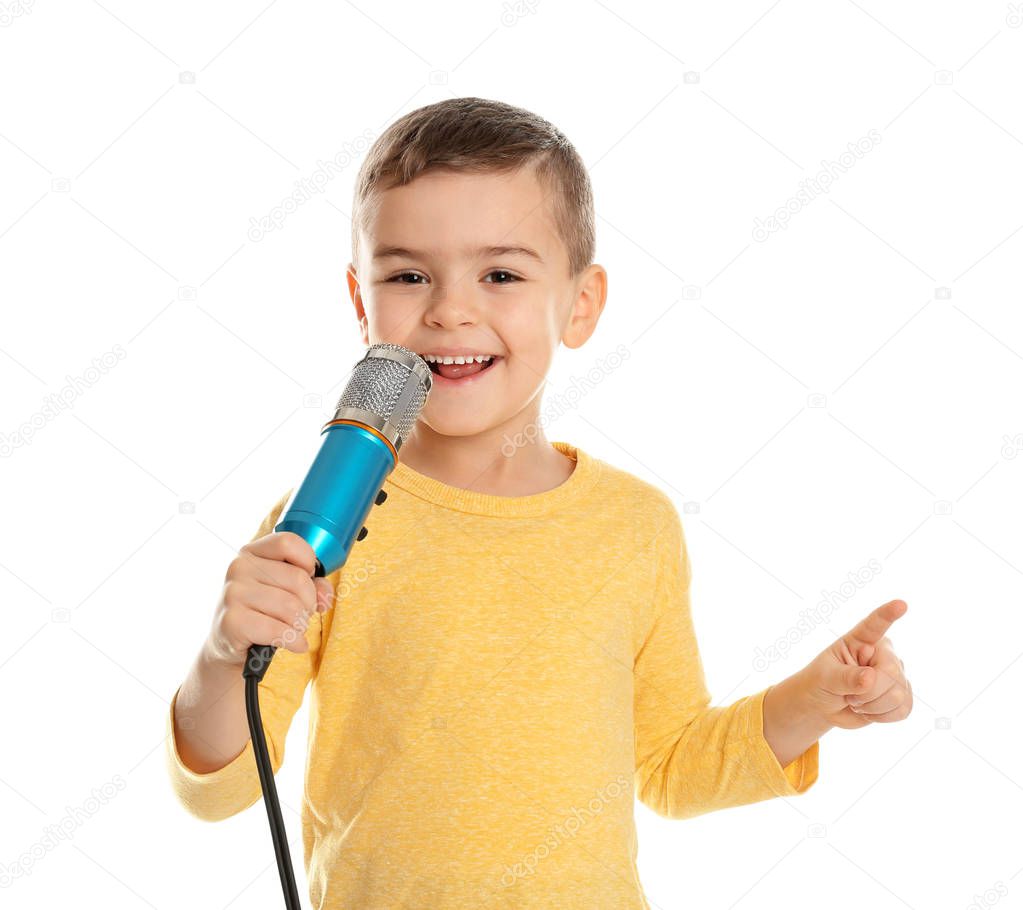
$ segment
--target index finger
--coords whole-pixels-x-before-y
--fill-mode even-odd
[[[245,545],[245,549],[253,555],[287,562],[299,567],[312,576],[316,568],[317,556],[311,545],[302,537],[291,531],[272,532]]]
[[[908,608],[906,602],[900,599],[895,599],[874,610],[854,627],[846,636],[862,644],[877,644],[884,636],[892,624],[905,613]]]

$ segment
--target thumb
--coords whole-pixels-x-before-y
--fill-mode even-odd
[[[317,602],[316,609],[317,613],[324,613],[333,606],[334,594],[334,587],[329,577],[317,577],[313,579],[316,589]]]
[[[874,681],[874,668],[842,664],[836,668],[832,682],[834,693],[842,695],[856,695],[861,694],[869,690]]]

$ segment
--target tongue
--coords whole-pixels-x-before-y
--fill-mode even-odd
[[[475,362],[462,364],[437,364],[437,368],[438,372],[442,377],[450,379],[459,379],[480,372],[486,364]]]

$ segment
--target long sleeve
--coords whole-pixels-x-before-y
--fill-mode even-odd
[[[167,719],[166,762],[173,791],[181,804],[193,815],[203,820],[214,821],[225,819],[253,805],[262,796],[251,739],[247,741],[243,750],[224,767],[208,773],[199,773],[186,766],[180,756],[175,734],[174,713],[179,688],[174,694]],[[264,677],[258,684],[260,709],[269,754],[275,774],[284,760],[285,739],[293,717],[302,701],[307,684],[315,672],[321,641],[320,614],[312,613],[305,634],[310,649],[301,655],[282,647],[277,649]],[[290,496],[290,491],[281,498],[262,522],[252,540],[271,532]],[[244,685],[239,667],[239,686]]]
[[[783,769],[763,735],[763,699],[769,687],[724,707],[711,707],[690,609],[691,569],[679,514],[669,499],[656,542],[657,561],[654,610],[656,615],[634,661],[634,714],[636,757],[636,793],[642,802],[663,817],[679,819],[775,797],[799,795],[811,787],[818,777],[819,743],[815,743]]]

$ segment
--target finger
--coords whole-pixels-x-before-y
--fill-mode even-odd
[[[309,643],[304,628],[297,628],[288,625],[272,643],[277,647],[282,647],[297,654],[303,654],[309,652]]]
[[[876,649],[874,645],[866,644],[861,646],[855,655],[858,663],[862,666],[869,665],[871,658],[875,655]]]
[[[830,672],[825,684],[827,690],[837,695],[854,696],[863,695],[869,691],[875,680],[876,673],[874,668],[845,664],[836,664]]]
[[[247,633],[254,638],[256,644],[267,644],[276,647],[283,647],[296,653],[305,653],[309,648],[308,641],[302,633],[295,630],[290,624],[280,621],[269,615],[258,613],[247,620]]]
[[[258,586],[281,591],[296,597],[310,609],[316,609],[316,587],[311,576],[307,576],[299,566],[276,559],[268,559],[242,550],[227,568],[226,583],[249,589],[254,583]]]
[[[238,600],[253,610],[287,624],[303,622],[313,608],[312,603],[307,604],[291,592],[279,588],[266,585],[254,584],[239,590]]]
[[[247,544],[242,548],[258,556],[288,562],[304,570],[305,574],[312,576],[317,560],[316,553],[308,542],[299,535],[289,531],[272,532]]]
[[[908,693],[905,687],[897,684],[891,687],[881,696],[858,705],[850,703],[850,707],[856,713],[867,715],[877,715],[889,712],[901,706],[907,699]]]
[[[244,557],[236,573],[230,570],[227,578],[240,577],[241,571],[265,585],[279,588],[294,594],[312,607],[315,603],[316,591],[312,577],[302,568],[280,559],[257,556],[242,549],[240,556]]]
[[[861,666],[871,666],[882,672],[887,672],[899,662],[891,643],[887,637],[883,637],[878,643],[858,646],[854,643],[850,652]]]
[[[870,715],[864,714],[857,715],[874,724],[876,722],[883,723],[899,721],[905,719],[911,713],[912,707],[911,700],[902,704],[898,707],[886,713]]]
[[[897,599],[889,602],[876,609],[854,627],[845,637],[852,640],[857,645],[869,644],[874,645],[880,641],[893,623],[904,614],[908,608],[905,601]],[[855,647],[850,644],[850,650],[855,652]]]
[[[270,620],[270,627],[274,630],[271,636],[262,644],[268,644],[278,649],[283,648],[298,654],[303,654],[309,652],[309,643],[305,633],[305,629],[288,623],[281,623]]]
[[[847,700],[850,705],[863,705],[884,695],[904,679],[901,670],[894,661],[888,660],[883,663],[873,667],[876,674],[872,685],[864,692],[847,696]]]

